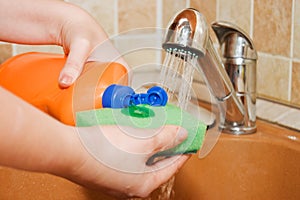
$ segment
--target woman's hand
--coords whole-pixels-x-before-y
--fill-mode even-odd
[[[89,128],[74,128],[62,124],[28,104],[4,89],[0,86],[0,103],[2,107],[0,114],[0,138],[6,138],[0,141],[0,165],[3,165],[25,170],[50,173],[65,177],[75,182],[95,189],[99,189],[118,196],[146,196],[157,187],[168,180],[183,164],[187,160],[187,156],[175,156],[150,166],[145,165],[148,158],[155,153],[172,147],[183,141],[186,136],[186,132],[174,126],[166,126],[154,134],[150,131],[150,135],[141,130],[132,130],[135,136],[126,135],[118,126],[106,126],[93,130]],[[60,75],[59,80],[61,87],[69,87],[78,77],[88,56],[96,46],[107,40],[107,36],[98,23],[83,9],[63,1],[53,0],[27,0],[16,0],[12,1],[0,0],[0,20],[0,30],[0,41],[22,44],[53,44],[62,46],[68,58],[65,66]],[[81,137],[85,134],[92,137],[97,136],[105,140],[96,141],[95,145],[102,151],[95,151],[93,157],[89,152],[91,147]],[[140,138],[139,133],[147,134],[145,138]]]
[[[125,127],[111,126],[103,126],[99,127],[86,127],[77,129],[78,133],[75,138],[77,149],[70,155],[76,158],[67,174],[59,174],[73,181],[80,184],[97,190],[101,190],[106,193],[119,197],[134,197],[132,196],[144,197],[148,196],[151,192],[162,184],[168,181],[178,170],[189,157],[185,155],[179,155],[158,162],[151,166],[147,166],[146,162],[153,154],[173,147],[179,144],[186,139],[187,135],[186,131],[182,128],[175,126],[166,126],[156,130],[152,129],[138,129]]]
[[[85,62],[92,51],[98,45],[108,40],[108,37],[100,25],[86,12],[80,8],[70,4],[71,5],[66,6],[70,8],[67,11],[68,15],[61,20],[59,24],[57,24],[57,34],[55,39],[58,45],[62,46],[66,55],[68,56],[66,63],[61,73],[59,78],[59,82],[62,87],[67,87],[71,85],[78,77],[82,71]]]
[[[85,11],[81,8],[72,4],[56,0],[39,0],[38,4],[35,0],[13,0],[15,1],[0,0],[0,26],[2,31],[0,31],[0,41],[12,42],[13,43],[33,45],[53,45],[53,44],[62,46],[64,51],[68,58],[64,68],[58,78],[59,82],[62,87],[68,87],[77,79],[81,72],[86,59],[95,47],[108,39],[107,35],[99,24]]]
[[[68,179],[81,185],[121,197],[130,196],[138,196],[145,197],[156,188],[169,179],[183,164],[187,160],[188,156],[184,155],[172,157],[158,162],[148,167],[146,163],[150,156],[160,151],[171,148],[182,142],[187,136],[187,132],[183,129],[177,126],[166,126],[159,129],[138,129],[120,126],[76,127],[64,125],[53,118],[42,112],[0,87],[0,101],[2,108],[0,115],[0,137],[6,139],[0,140],[0,165],[12,167],[24,170],[54,174]]]

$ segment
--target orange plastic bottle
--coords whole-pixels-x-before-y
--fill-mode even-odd
[[[75,112],[83,110],[97,109],[102,107],[102,94],[107,87],[112,84],[128,85],[127,69],[122,65],[114,62],[110,63],[90,62],[86,63],[81,75],[73,85],[65,89],[61,88],[58,84],[58,80],[59,74],[64,65],[66,59],[64,55],[59,54],[30,52],[30,53],[21,54],[11,58],[0,65],[0,85],[23,99],[43,111],[64,123],[70,125],[75,125]]]

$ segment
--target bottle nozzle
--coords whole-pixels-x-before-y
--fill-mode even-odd
[[[162,88],[158,86],[151,87],[147,92],[148,93],[142,93],[136,94],[134,90],[131,87],[114,84],[106,88],[106,89],[103,94],[102,99],[102,104],[103,108],[121,108],[142,104],[147,104],[153,106],[165,106],[168,100],[168,97],[166,91]]]

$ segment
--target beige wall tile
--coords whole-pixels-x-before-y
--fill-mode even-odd
[[[296,58],[300,59],[300,0],[295,0],[295,4],[294,13],[295,14],[294,19],[294,39],[293,43],[294,49],[293,51],[294,53],[293,57]]]
[[[289,81],[289,61],[280,59],[270,56],[266,57],[262,55],[259,55],[257,71],[257,90],[259,95],[265,97],[282,101],[288,101]]]
[[[300,62],[295,62],[293,63],[292,76],[292,88],[291,99],[291,103],[296,105],[300,106]]]
[[[205,17],[207,21],[207,22],[209,26],[212,22],[216,21],[216,17],[217,15],[216,10],[217,12],[216,4],[216,0],[208,0],[210,1],[204,0],[190,0],[190,7],[194,8],[201,12]],[[217,39],[215,35],[214,35],[212,30],[210,27],[211,31],[210,29],[211,35],[210,33],[213,42],[216,43],[217,43]]]
[[[291,22],[292,0],[254,0],[254,41],[258,50],[268,53],[290,57],[291,30]]]
[[[0,64],[6,60],[10,57],[12,56],[12,45],[10,44],[0,44]]]
[[[189,0],[190,4],[188,6],[196,9],[203,13],[209,24],[215,20],[218,15],[220,20],[225,20],[236,24],[249,33],[253,28],[253,37],[255,45],[259,52],[259,56],[257,72],[257,86],[258,96],[266,98],[270,100],[292,105],[300,108],[300,24],[300,0],[247,0],[243,1],[237,0]],[[157,8],[156,0],[68,0],[88,10],[104,28],[109,35],[115,34],[118,31],[114,29],[117,24],[120,33],[131,29],[147,27],[157,27],[156,21],[162,22],[161,26],[166,27],[170,19],[174,14],[187,6],[187,0],[161,0],[162,9]],[[120,34],[111,39],[116,40],[121,38],[122,42],[115,42],[116,46],[122,50],[121,52],[134,71],[159,70],[159,56],[164,57],[164,54],[160,55],[161,47],[160,40],[153,36],[156,28],[149,30],[134,31],[132,35],[136,35],[139,37],[120,37],[125,35]],[[16,45],[16,54],[32,51],[63,53],[62,48],[55,46],[42,46]],[[12,47],[10,44],[0,43],[0,63],[12,56]],[[159,42],[157,49],[135,48],[135,44],[144,44],[140,38],[147,37],[146,42]],[[141,79],[142,82],[149,81],[155,81],[155,76],[150,76],[147,71],[147,77]],[[253,27],[251,27],[251,5],[254,8]],[[290,77],[289,64],[293,58],[292,76]],[[198,81],[202,81],[201,76],[197,72],[194,78]],[[293,38],[291,38],[291,33],[292,21],[294,29]],[[293,55],[290,53],[292,43],[293,45]],[[115,11],[116,5],[113,3],[117,3],[118,9]],[[157,11],[162,12],[157,16]],[[294,8],[294,16],[291,15]],[[161,15],[161,19],[155,18]],[[211,35],[214,41],[214,34]],[[254,6],[250,4],[254,2]],[[219,8],[215,7],[219,4]]]
[[[119,11],[118,12],[119,32],[127,31],[131,29],[141,28],[148,27],[155,27],[156,25],[156,1],[150,0],[118,0],[118,7]]]
[[[231,22],[237,25],[249,34],[250,34],[250,22],[251,12],[250,14],[251,8],[251,0],[243,0],[242,4],[240,0],[230,0],[232,1],[224,0],[219,0],[219,19],[217,20],[222,20]]]
[[[155,66],[159,66],[159,63],[157,63],[156,58],[156,50],[144,49],[143,50],[139,50],[131,52],[129,52],[123,56],[126,61],[131,68],[143,68],[145,72],[146,71],[145,67],[142,66],[144,66],[153,63],[153,69],[155,69]],[[147,70],[151,71],[149,68]]]
[[[216,0],[190,0],[190,7],[194,8],[198,10],[205,16],[207,21],[209,24],[214,21],[216,20]]]
[[[184,0],[163,0],[163,27],[167,27],[168,23],[175,14],[181,10],[186,7],[186,1]]]
[[[133,68],[137,66],[143,65],[151,63],[155,63],[159,64],[156,55],[162,51],[161,48],[160,42],[153,42],[157,40],[157,38],[153,34],[152,37],[135,37],[115,38],[114,43],[119,52],[124,58],[127,62],[130,67]]]
[[[260,54],[258,62],[257,82],[258,94],[269,99],[282,102],[287,102],[293,105],[300,106],[300,65],[299,61],[300,57],[300,0],[244,0],[246,1],[234,0],[161,0],[162,9],[158,9],[157,0],[69,0],[69,2],[77,4],[88,11],[104,28],[107,33],[111,35],[137,28],[152,27],[157,27],[157,21],[162,22],[161,26],[166,27],[170,19],[174,14],[187,6],[192,7],[203,13],[209,24],[215,20],[218,15],[220,20],[225,20],[236,24],[249,33],[253,28],[253,39],[256,47]],[[140,42],[137,38],[129,39],[124,38],[125,42],[116,44],[123,49],[124,56],[132,67],[157,62],[159,54],[153,50],[143,49],[131,52],[126,50],[134,48],[134,43]],[[53,46],[40,46],[16,45],[16,53],[21,53],[31,51],[35,51],[63,53],[61,47]],[[0,63],[12,55],[12,48],[10,44],[0,44]],[[156,31],[154,29],[150,30],[133,32],[138,36],[147,37]],[[292,81],[289,76],[289,63],[293,57],[295,62],[293,64]],[[251,5],[254,8],[253,27],[251,27]],[[294,29],[293,38],[291,38],[291,33],[292,21]],[[291,55],[291,44],[293,44],[293,55]],[[159,41],[149,37],[149,41]],[[291,99],[289,100],[289,90],[291,90]],[[211,34],[213,40],[215,41],[214,34]],[[292,9],[294,9],[294,16],[292,16]],[[277,55],[285,57],[280,59]],[[157,11],[162,12],[157,16]],[[115,30],[115,25],[118,25],[117,30]],[[291,82],[291,88],[289,88],[289,82]],[[161,19],[156,18],[161,15]],[[219,4],[219,8],[215,7]],[[118,16],[117,20],[114,16]],[[188,1],[190,4],[186,5]]]
[[[114,8],[114,1],[112,0],[69,0],[69,2],[78,5],[86,10],[96,19],[99,24],[101,24],[105,31],[110,35],[115,33],[114,26],[114,12],[116,12]]]

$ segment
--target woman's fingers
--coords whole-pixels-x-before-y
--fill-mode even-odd
[[[162,150],[169,149],[179,144],[185,140],[187,136],[187,131],[183,128],[178,126],[170,125],[166,125],[156,129],[143,129],[131,127],[123,126],[106,126],[98,127],[105,136],[109,142],[117,148],[126,152],[136,154],[147,154],[151,155]]]
[[[164,150],[169,149],[176,146],[184,141],[187,137],[187,133],[186,129],[182,128],[182,127],[170,125],[167,125],[163,127],[160,133],[156,135],[157,136],[153,138],[154,148],[155,146],[154,152],[156,152]]]
[[[79,39],[74,41],[71,45],[70,51],[63,69],[62,70],[59,77],[59,83],[62,88],[64,88],[68,87],[74,83],[77,78],[78,78],[82,71],[87,58],[90,53],[91,49],[90,42],[84,39]]]
[[[151,192],[153,192],[156,188],[165,183],[173,176],[176,174],[183,165],[190,157],[190,155],[177,155],[161,161],[156,163],[156,164],[151,166],[152,170],[151,173],[145,174],[144,175],[148,177],[144,179],[143,184],[138,186],[138,188],[132,188],[136,190],[133,192],[136,196],[141,197],[145,197],[149,196]],[[145,171],[149,171],[151,170],[147,170]]]

